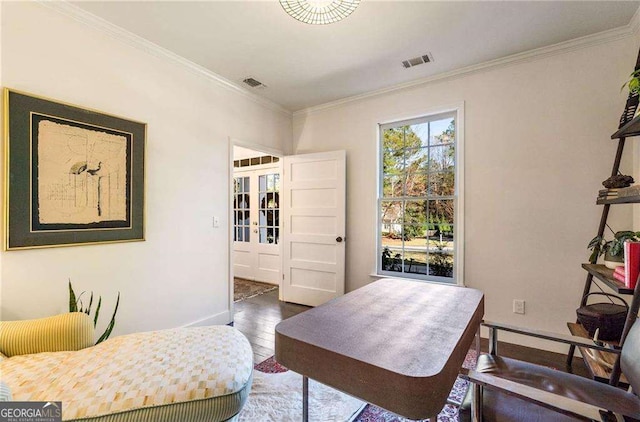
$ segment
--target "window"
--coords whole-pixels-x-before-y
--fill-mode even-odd
[[[380,183],[378,197],[379,230],[378,235],[378,274],[389,275],[454,283],[457,253],[456,236],[460,235],[456,229],[457,187],[456,150],[457,146],[456,125],[456,113],[452,112],[380,126]]]
[[[239,242],[250,242],[250,177],[234,177],[234,241]]]
[[[274,244],[279,244],[279,195],[280,175],[276,174],[259,175],[259,202],[259,243]]]

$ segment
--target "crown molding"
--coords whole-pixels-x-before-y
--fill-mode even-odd
[[[640,7],[627,25],[598,33],[504,57],[475,65],[465,67],[436,75],[349,97],[306,108],[292,112],[276,103],[247,90],[235,83],[191,61],[84,10],[64,0],[58,1],[35,0],[40,4],[93,28],[103,32],[125,43],[154,56],[182,66],[190,72],[205,78],[219,86],[244,97],[271,110],[279,112],[287,116],[296,116],[309,114],[370,98],[435,82],[439,82],[489,70],[535,60],[625,38],[640,33]]]
[[[118,40],[156,57],[181,66],[192,73],[205,78],[219,86],[244,97],[262,106],[290,117],[293,113],[276,103],[251,92],[231,81],[193,62],[154,43],[128,31],[64,0],[58,1],[36,0],[41,5],[72,18],[77,21],[109,35]]]
[[[632,34],[637,34],[640,30],[640,7],[639,7],[634,14],[629,23],[628,26]]]
[[[536,60],[585,48],[626,38],[637,34],[640,30],[640,7],[634,15],[629,23],[625,26],[589,35],[563,42],[515,54],[428,77],[361,94],[348,97],[292,112],[294,117],[314,113],[341,106],[346,104],[363,100],[436,82],[454,79],[473,74]]]

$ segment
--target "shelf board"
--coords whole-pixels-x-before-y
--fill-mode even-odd
[[[609,382],[611,374],[611,369],[595,360],[592,356],[586,353],[587,348],[578,347],[587,368],[593,378],[598,381],[603,382]],[[590,337],[584,327],[578,323],[569,323],[567,325],[572,335],[589,339]],[[614,365],[617,358],[616,354],[604,352],[595,352],[598,353],[602,359],[611,365]],[[629,385],[626,377],[622,373],[619,383],[621,385]]]
[[[640,135],[640,114],[637,115],[630,121],[612,135],[610,139],[617,139],[629,137],[636,136]]]
[[[593,264],[582,264],[582,267],[588,272],[596,278],[605,284],[614,291],[619,294],[632,294],[634,293],[633,289],[628,288],[622,283],[613,277],[613,273],[614,271],[608,268],[603,265]]]
[[[608,199],[598,199],[596,203],[599,205],[610,204],[629,204],[640,203],[640,195],[635,195],[637,196],[619,197]]]

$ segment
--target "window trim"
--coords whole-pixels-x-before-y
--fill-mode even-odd
[[[409,117],[388,119],[377,123],[377,149],[376,153],[377,161],[377,175],[375,216],[376,226],[375,231],[376,235],[375,250],[375,277],[407,278],[430,282],[464,286],[464,168],[464,102],[456,105],[429,110]],[[456,123],[455,160],[454,218],[454,261],[453,280],[444,277],[415,275],[406,273],[383,271],[381,265],[380,251],[382,250],[381,226],[382,226],[380,209],[382,199],[383,174],[382,157],[382,139],[383,131],[388,128],[428,121],[432,121],[453,113]]]

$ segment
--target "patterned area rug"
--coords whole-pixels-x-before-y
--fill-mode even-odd
[[[454,384],[449,397],[449,402],[454,404],[447,404],[440,413],[437,418],[437,422],[458,422],[458,406],[463,399],[469,385],[468,381],[458,378]],[[352,421],[355,422],[411,422],[412,420],[407,419],[390,412],[371,404],[367,404],[363,409]],[[275,361],[274,357],[270,357],[264,361],[254,366],[255,370],[265,373],[283,373],[289,370]],[[463,368],[474,369],[476,362],[476,354],[475,350],[469,350],[463,364]],[[430,420],[427,419],[420,422],[426,422]]]
[[[234,277],[234,302],[236,302],[247,299],[264,294],[271,291],[278,289],[277,285],[253,281],[245,279]]]
[[[279,373],[265,373],[254,371],[250,395],[239,415],[238,422],[300,422],[302,415],[302,375],[292,371],[287,371]],[[352,421],[365,405],[363,401],[309,379],[309,421],[314,422],[341,422]]]

